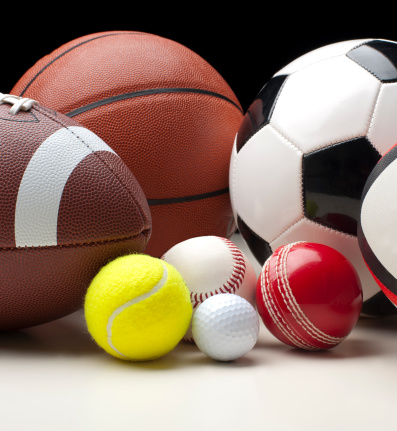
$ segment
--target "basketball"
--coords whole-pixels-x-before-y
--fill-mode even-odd
[[[151,211],[153,231],[145,253],[158,258],[174,245],[191,237],[211,235],[229,238],[235,230],[228,185],[229,162],[235,136],[243,117],[243,111],[235,94],[219,73],[199,55],[177,42],[152,34],[130,31],[115,31],[91,34],[70,41],[41,59],[24,74],[12,89],[12,94],[31,98],[77,121],[103,139],[121,158],[137,179],[145,194]]]

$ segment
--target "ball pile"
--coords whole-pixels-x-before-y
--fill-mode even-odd
[[[181,259],[179,253],[169,255],[179,257],[176,261],[184,272],[189,267],[189,277],[184,278],[178,267],[171,264],[164,259],[160,259],[144,254],[135,254],[119,257],[103,267],[93,280],[87,291],[85,302],[85,316],[89,332],[98,345],[110,354],[120,359],[135,361],[142,361],[156,359],[170,352],[182,339],[194,341],[201,350],[214,359],[228,361],[239,358],[252,349],[257,340],[259,328],[259,317],[254,307],[255,301],[256,277],[252,266],[247,269],[248,275],[244,277],[246,269],[242,252],[229,240],[219,237],[200,237],[190,239],[182,244],[182,250],[191,247],[191,243],[200,245],[196,253],[184,255],[185,259]],[[220,287],[227,286],[229,292],[210,290],[208,295],[203,294],[198,305],[196,299],[197,293],[193,289],[208,289],[206,282],[220,281],[217,272],[227,276]],[[192,333],[191,323],[194,307],[198,313],[196,321],[196,334]],[[235,269],[233,265],[240,266],[240,271],[237,278],[230,277]],[[211,246],[215,244],[222,246],[211,255]],[[216,309],[210,319],[207,317]],[[249,297],[250,302],[243,297]],[[234,262],[236,256],[240,257]]]
[[[123,31],[86,35],[62,46],[39,61],[21,77],[13,89],[14,96],[0,94],[1,131],[0,136],[3,208],[1,215],[0,263],[15,275],[14,282],[0,272],[0,298],[4,309],[0,329],[35,324],[83,305],[88,331],[102,349],[121,360],[144,361],[160,358],[174,349],[182,339],[193,342],[206,355],[218,361],[232,361],[245,355],[257,344],[260,318],[271,333],[284,344],[305,350],[330,349],[341,343],[352,330],[361,314],[375,316],[395,314],[397,302],[396,226],[396,158],[397,127],[395,119],[397,68],[397,43],[378,39],[351,40],[329,45],[305,54],[277,72],[258,94],[244,117],[237,97],[220,75],[194,52],[176,42],[146,33]],[[258,278],[250,261],[229,238],[237,228],[262,268]],[[47,257],[51,267],[43,269],[42,256]],[[49,168],[57,181],[46,174]]]
[[[285,344],[305,350],[330,349],[341,343],[353,329],[359,317],[362,305],[362,292],[360,280],[352,264],[338,251],[322,244],[299,242],[278,248],[265,263],[258,279],[251,277],[248,291],[255,294],[255,300],[251,304],[237,288],[235,293],[212,292],[207,296],[203,295],[199,304],[194,304],[195,293],[201,276],[195,276],[185,279],[180,271],[168,262],[146,255],[132,255],[120,257],[106,265],[96,276],[88,289],[85,304],[85,312],[88,329],[99,346],[112,355],[121,359],[139,361],[159,358],[172,350],[183,339],[193,341],[201,352],[218,361],[231,361],[246,355],[256,344],[259,333],[259,316],[272,334]],[[177,264],[183,262],[182,270],[190,266],[189,275],[205,272],[215,275],[230,254],[230,241],[217,237],[199,237],[186,242],[201,244],[198,251],[205,256],[210,243],[224,240],[228,246],[217,252],[217,258],[204,261],[182,253],[185,259],[177,260]]]

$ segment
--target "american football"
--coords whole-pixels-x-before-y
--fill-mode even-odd
[[[0,330],[12,330],[36,325],[64,316],[81,307],[85,292],[91,280],[101,267],[116,256],[130,252],[140,252],[144,250],[151,233],[151,219],[148,204],[140,185],[115,152],[95,134],[68,117],[42,106],[33,100],[0,93],[0,151],[1,155],[0,212]]]

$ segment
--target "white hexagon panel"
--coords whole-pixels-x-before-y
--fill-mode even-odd
[[[300,70],[287,78],[280,93],[271,118],[270,123],[288,139],[305,153],[311,152],[325,146],[366,135],[381,83],[371,74],[344,55],[327,59]]]
[[[364,294],[363,314],[373,316],[394,314],[397,310],[381,291],[363,263],[357,239],[357,224],[359,219],[361,195],[367,178],[382,155],[397,142],[397,124],[390,112],[397,108],[397,42],[377,39],[367,39],[340,42],[320,48],[297,59],[278,72],[261,90],[249,108],[237,134],[230,165],[230,187],[233,209],[239,231],[259,263],[263,264],[278,246],[299,240],[323,243],[339,250],[352,262],[360,276]]]
[[[236,158],[236,147],[234,147],[230,173],[230,186],[233,191],[234,208],[238,207],[238,214],[249,225],[257,225],[256,220],[262,220],[256,231],[258,235],[271,241],[281,234],[287,227],[292,225],[303,217],[302,194],[301,195],[302,181],[301,177],[303,153],[286,140],[269,125],[260,130],[251,139],[249,144],[243,147]]]

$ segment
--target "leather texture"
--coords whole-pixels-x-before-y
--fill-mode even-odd
[[[228,170],[234,137],[243,118],[242,109],[233,91],[217,71],[198,55],[181,44],[152,34],[125,31],[96,33],[71,41],[40,60],[21,78],[12,90],[14,94],[30,97],[58,111],[71,116],[103,139],[122,159],[137,178],[149,202],[153,223],[153,233],[146,250],[148,254],[159,257],[178,242],[195,236],[212,235],[229,237],[235,230],[228,188]]]
[[[0,213],[0,330],[18,329],[43,323],[66,315],[80,307],[87,287],[99,269],[110,260],[122,254],[143,251],[150,236],[151,228],[150,211],[144,194],[138,182],[119,157],[100,138],[71,119],[48,108],[38,105],[25,112],[21,111],[14,115],[10,114],[9,104],[1,104],[0,109],[0,172],[2,180],[0,184],[0,199],[2,203]]]

